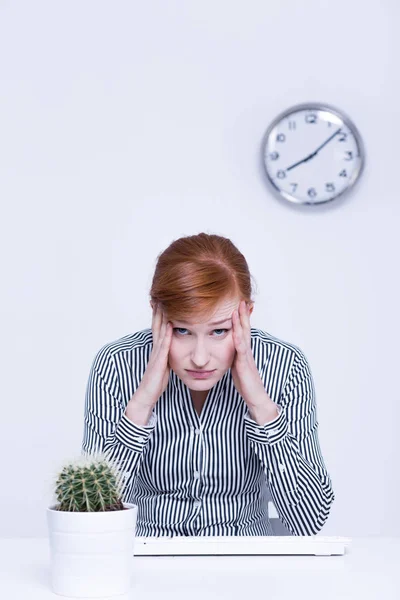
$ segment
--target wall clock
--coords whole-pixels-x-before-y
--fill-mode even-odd
[[[268,181],[274,192],[284,199],[297,204],[314,205],[326,203],[336,199],[349,191],[360,177],[365,163],[365,150],[359,131],[347,115],[332,106],[316,103],[303,103],[288,109],[277,116],[266,131],[262,145],[262,158]]]

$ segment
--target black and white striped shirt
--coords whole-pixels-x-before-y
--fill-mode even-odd
[[[105,450],[125,471],[125,490],[122,500],[138,505],[136,536],[185,535],[274,535],[268,515],[268,501],[272,500],[281,521],[292,535],[314,535],[320,531],[327,519],[335,494],[320,450],[314,383],[308,362],[300,348],[277,338],[259,329],[251,328],[251,345],[256,364],[268,395],[276,403],[279,415],[268,424],[259,425],[251,418],[246,404],[234,386],[230,368],[210,390],[200,415],[194,410],[189,389],[172,369],[167,388],[157,401],[147,426],[138,426],[124,415],[127,405],[143,377],[152,349],[152,332],[150,328],[123,337],[105,345],[97,352],[90,371],[86,392],[82,454]]]

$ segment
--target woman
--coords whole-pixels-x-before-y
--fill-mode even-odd
[[[138,505],[136,536],[188,535],[274,535],[268,515],[268,500],[271,496],[281,521],[292,535],[313,535],[320,531],[327,519],[335,496],[319,445],[314,383],[308,363],[301,349],[250,326],[250,315],[253,309],[251,279],[246,259],[228,238],[201,233],[175,240],[158,258],[150,293],[153,312],[152,327],[123,337],[102,347],[95,356],[87,385],[82,453],[105,452],[123,468],[125,480],[124,501]]]

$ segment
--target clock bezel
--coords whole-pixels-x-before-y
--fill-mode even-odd
[[[359,130],[350,118],[344,111],[326,103],[312,102],[305,102],[293,106],[283,111],[275,117],[264,134],[261,146],[262,161],[263,169],[266,174],[268,183],[271,187],[272,191],[279,197],[297,205],[316,206],[326,204],[334,201],[348,194],[359,180],[365,166],[365,147]],[[353,172],[347,183],[347,186],[341,191],[336,193],[331,197],[327,199],[317,201],[299,198],[289,192],[280,188],[273,180],[269,174],[265,157],[267,144],[273,130],[282,120],[295,113],[308,110],[313,111],[317,110],[331,113],[335,116],[342,120],[343,124],[350,129],[355,140],[359,153],[359,165]]]

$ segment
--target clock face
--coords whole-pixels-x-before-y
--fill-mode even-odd
[[[355,183],[362,171],[364,160],[364,153],[362,141],[357,130],[348,117],[331,107],[315,104],[303,104],[288,110],[277,117],[268,129],[263,142],[263,161],[269,181],[275,190],[285,199],[298,204],[319,204],[331,201],[344,193]]]

